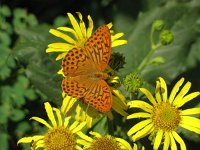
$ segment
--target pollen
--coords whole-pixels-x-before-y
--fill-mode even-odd
[[[114,138],[111,136],[104,136],[102,137],[96,138],[93,142],[90,147],[90,150],[120,150],[120,146],[115,139],[116,138]]]
[[[48,131],[45,135],[44,139],[45,149],[48,150],[74,150],[76,145],[76,140],[75,136],[68,128],[62,127],[56,127],[58,128],[53,128]]]
[[[153,122],[155,128],[164,130],[165,131],[171,131],[175,129],[177,126],[178,128],[181,119],[180,115],[180,111],[169,103],[170,102],[162,102],[158,104],[159,105],[154,106],[154,110],[152,114],[152,118]]]

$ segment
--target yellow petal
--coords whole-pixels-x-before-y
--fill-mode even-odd
[[[144,120],[140,122],[135,125],[127,132],[128,136],[129,136],[135,133],[136,132],[137,132],[146,126],[150,124],[151,124],[152,120],[151,119],[147,119],[145,120]]]
[[[82,32],[83,37],[86,37],[86,29],[85,24],[82,18],[82,14],[79,12],[75,12],[77,13],[80,20],[80,28]]]
[[[49,128],[53,128],[43,119],[38,117],[31,117],[30,120],[36,120],[36,121],[41,123],[47,127]]]
[[[181,150],[186,150],[186,146],[182,138],[174,131],[172,131],[172,134],[176,141],[180,144]]]
[[[93,27],[93,21],[90,15],[88,15],[88,18],[87,16],[89,23],[87,31],[87,38],[88,38],[92,35]]]
[[[61,38],[67,42],[74,45],[76,44],[76,41],[69,36],[61,32],[54,29],[50,29],[49,32],[54,35],[60,38]]]
[[[127,116],[128,114],[125,110],[124,112],[124,108],[126,110],[127,109],[125,104],[124,103],[123,104],[121,100],[120,102],[120,99],[113,95],[112,98],[113,101],[112,108],[117,112],[123,116]]]
[[[182,116],[181,120],[182,119],[181,121],[185,124],[188,124],[192,126],[200,129],[200,119],[190,116]]]
[[[191,108],[189,109],[183,110],[181,111],[181,115],[189,115],[200,114],[200,108]]]
[[[67,55],[68,51],[60,54],[56,57],[56,61],[62,59]]]
[[[163,137],[163,130],[158,130],[157,134],[156,135],[156,136],[153,147],[155,149],[153,150],[157,150],[159,147],[161,143],[161,141]]]
[[[182,99],[188,92],[191,86],[191,82],[187,82],[184,86],[176,97],[174,101],[173,100],[173,105],[177,105],[179,103],[180,99]]]
[[[24,143],[30,143],[34,141],[37,141],[44,138],[44,136],[38,135],[37,136],[29,137],[24,137],[20,139],[17,143],[17,144]]]
[[[177,93],[182,85],[184,81],[184,78],[181,78],[175,85],[172,90],[169,98],[169,102],[172,103]]]
[[[58,121],[58,126],[63,126],[62,118],[60,110],[56,108],[53,108],[53,109],[56,113],[56,114]]]
[[[138,112],[140,113],[134,113],[128,116],[127,115],[127,119],[140,118],[150,118],[151,116],[151,114],[143,112]]]
[[[97,133],[99,132],[90,131],[89,133],[94,136],[98,138],[102,137],[101,134]]]
[[[160,93],[160,91],[161,85],[159,81],[156,81],[156,87],[155,92],[155,96],[157,103],[160,103],[162,100]]]
[[[157,104],[156,101],[153,96],[150,92],[149,90],[148,92],[148,90],[144,88],[140,88],[140,91],[145,94],[145,95],[152,104],[155,105]]]
[[[167,93],[167,87],[166,83],[162,77],[159,77],[159,78],[161,85],[161,89],[163,101],[165,102],[169,99],[167,99],[167,95],[168,91]]]
[[[113,41],[111,45],[112,47],[116,47],[122,45],[124,45],[128,43],[127,40],[116,40],[114,41]]]
[[[81,123],[72,130],[73,133],[75,133],[79,131],[84,127],[85,127],[86,123],[87,122],[83,122]]]
[[[126,140],[119,138],[115,138],[119,143],[121,146],[119,147],[123,147],[121,148],[128,150],[132,150],[131,146]]]
[[[110,30],[112,28],[113,24],[111,22],[106,25]]]
[[[75,38],[78,39],[77,33],[75,32],[76,31],[71,28],[67,27],[58,27],[57,29],[59,30],[68,32],[72,34],[72,36],[73,34]]]
[[[80,39],[82,39],[83,36],[82,33],[81,29],[78,23],[74,17],[71,13],[67,13],[67,14],[74,29]]]
[[[70,115],[68,118],[67,116],[64,120],[64,127],[67,127],[69,123],[69,121],[71,117]]]
[[[120,38],[120,37],[124,36],[124,33],[120,32],[121,33],[118,33],[114,35],[111,36],[111,40],[113,41]]]
[[[168,150],[169,149],[170,141],[169,133],[167,132],[165,132],[164,135],[164,143],[163,150]]]
[[[80,131],[76,133],[78,134],[76,135],[80,136],[80,137],[88,142],[92,142],[93,140],[93,139]]]
[[[139,131],[134,135],[132,137],[133,141],[136,141],[146,136],[152,132],[152,130],[153,124],[150,124],[148,125]]]
[[[198,96],[200,95],[200,92],[195,92],[188,94],[188,95],[181,99],[180,100],[179,102],[177,99],[177,102],[175,106],[177,107],[181,107],[182,106],[186,103],[192,100]]]
[[[134,143],[133,150],[138,150],[138,148],[137,144]]]
[[[147,112],[150,112],[151,114],[153,107],[151,105],[141,100],[133,100],[127,103],[130,107],[131,108],[139,108]]]
[[[83,145],[85,147],[82,149],[86,149],[90,147],[91,143],[85,140],[81,139],[78,139],[76,140],[78,144]]]
[[[169,132],[170,141],[171,149],[173,150],[177,150],[177,146],[174,139],[173,135]]]
[[[184,122],[185,123],[181,122],[179,125],[179,126],[188,130],[194,132],[198,134],[200,134],[200,130],[199,127],[195,127],[190,124],[188,124]]]
[[[47,115],[53,126],[53,127],[57,127],[57,125],[54,114],[53,115],[53,111],[51,105],[47,102],[43,103],[45,104],[45,109],[47,113]]]

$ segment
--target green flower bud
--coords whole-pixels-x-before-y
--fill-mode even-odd
[[[172,32],[168,30],[165,30],[161,32],[160,35],[160,41],[162,45],[167,45],[171,43],[174,39],[173,33]]]
[[[141,79],[138,75],[139,74],[134,73],[130,73],[132,74],[127,75],[124,80],[124,84],[126,91],[134,93],[136,93],[142,85],[143,83]]]
[[[162,20],[155,20],[153,23],[153,29],[156,31],[161,31],[163,29],[164,25],[164,21]]]

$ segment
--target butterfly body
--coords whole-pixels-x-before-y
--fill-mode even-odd
[[[110,89],[108,85],[105,81],[109,76],[108,74],[104,72],[107,66],[110,57],[111,49],[111,37],[110,32],[107,26],[101,26],[85,43],[84,49],[80,48],[75,48],[69,51],[63,60],[62,64],[63,72],[66,77],[62,82],[62,88],[64,92],[71,96],[75,98],[81,98],[87,103],[91,105],[101,112],[108,112],[112,105],[112,94]]]

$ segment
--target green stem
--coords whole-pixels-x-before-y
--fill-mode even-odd
[[[156,44],[154,43],[153,32],[154,34],[154,30],[152,27],[150,34],[151,49],[148,54],[147,54],[143,60],[140,64],[138,68],[137,67],[137,71],[138,73],[142,71],[148,64],[153,54],[156,50],[162,46],[160,43]]]

